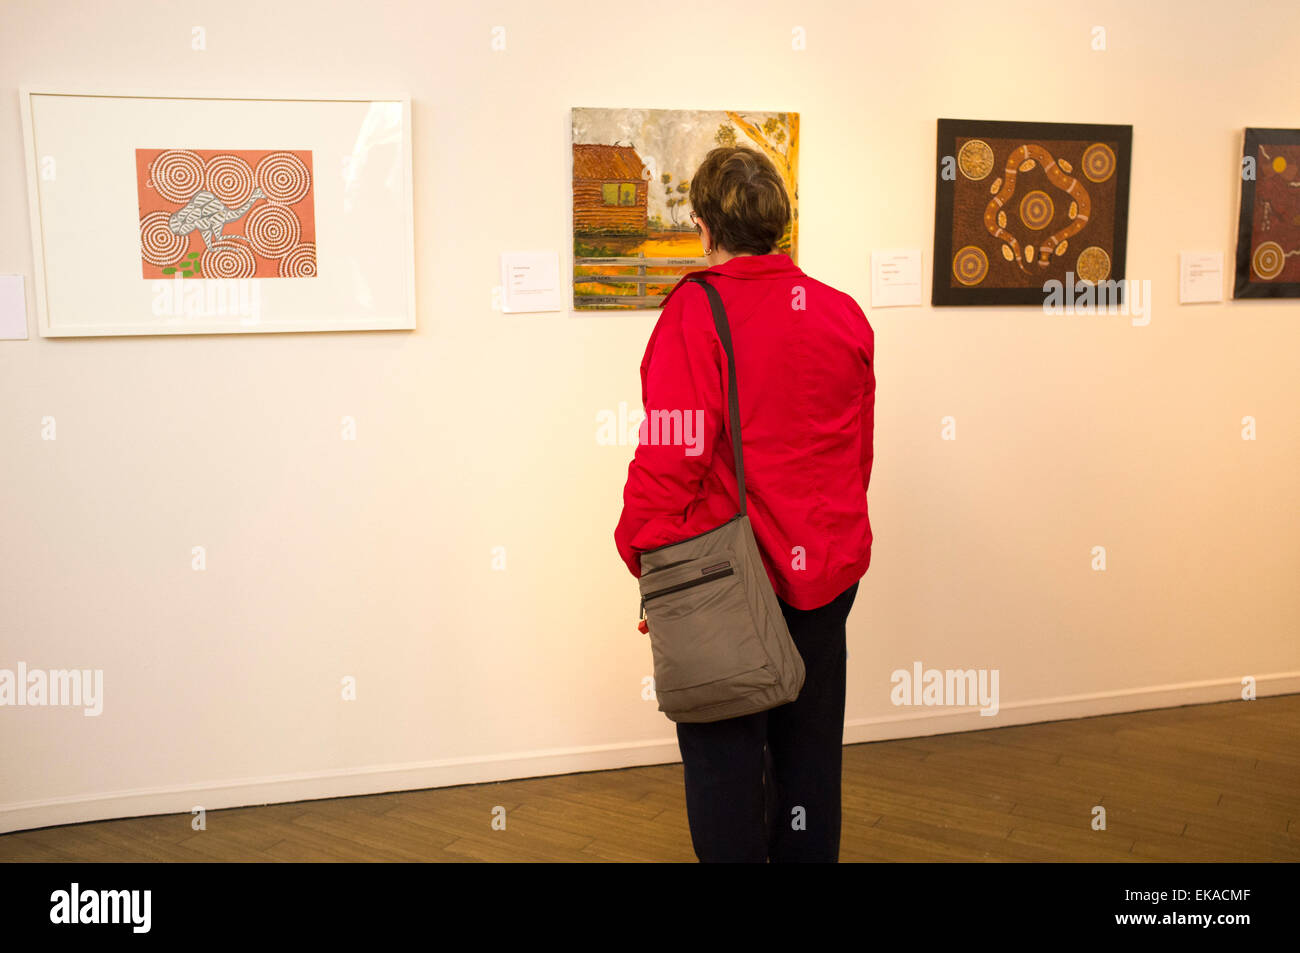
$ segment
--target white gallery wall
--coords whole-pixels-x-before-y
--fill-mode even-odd
[[[639,367],[655,312],[505,315],[492,308],[500,251],[555,248],[570,266],[569,108],[591,106],[789,110],[801,113],[800,266],[859,298],[876,332],[878,393],[872,490],[873,560],[849,620],[847,743],[1238,697],[1249,675],[1262,695],[1300,690],[1300,376],[1300,300],[1231,302],[1178,305],[1178,252],[1235,249],[1242,128],[1300,126],[1292,47],[1300,12],[1295,2],[1044,3],[1000,12],[964,4],[718,2],[668,10],[585,3],[66,2],[3,0],[0,16],[0,273],[33,274],[18,88],[309,96],[409,94],[413,105],[417,331],[60,339],[32,339],[0,342],[0,667],[103,669],[103,714],[53,707],[0,707],[0,831],[98,818],[432,786],[678,760],[674,729],[642,687],[652,668],[648,641],[636,631],[638,590],[612,543],[632,444],[601,445],[598,414],[640,411]],[[938,117],[1133,124],[1128,277],[1152,282],[1150,324],[1119,316],[1050,316],[1033,307],[871,309],[868,261],[872,248],[922,248],[929,299]],[[999,714],[892,705],[890,672],[924,666],[999,670]],[[341,440],[342,417],[356,418],[357,440]],[[191,569],[192,547],[206,547],[207,570]],[[955,418],[957,440],[940,439],[943,417]],[[42,440],[42,418],[56,418],[57,440]],[[1257,440],[1242,440],[1244,416],[1256,418]],[[341,700],[341,679],[352,676],[358,697]],[[1094,546],[1106,547],[1106,571],[1093,570]]]

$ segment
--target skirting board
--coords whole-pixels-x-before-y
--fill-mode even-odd
[[[0,805],[0,833],[100,820],[166,814],[189,814],[198,805],[209,811],[245,806],[385,793],[615,769],[681,761],[676,739],[659,740],[513,753],[237,780],[216,784],[181,785]],[[907,707],[901,715],[846,721],[844,744],[852,744],[1227,701],[1241,702],[1241,680],[1232,678],[1079,695],[1002,705],[996,717],[982,716],[976,708],[921,710]],[[1256,677],[1258,698],[1300,693],[1300,671]]]

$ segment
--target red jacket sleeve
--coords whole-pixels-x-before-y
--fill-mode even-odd
[[[676,541],[689,506],[698,498],[711,467],[714,447],[722,431],[724,356],[704,290],[693,286],[678,289],[665,306],[650,339],[641,365],[642,395],[645,414],[623,493],[624,507],[614,534],[619,554],[635,577],[640,575],[639,551]]]
[[[868,490],[872,471],[874,454],[874,415],[875,391],[874,357],[868,367],[867,389],[864,396],[862,407],[861,455],[862,465],[862,482],[864,493]]]
[[[864,492],[868,491],[871,476],[874,456],[874,413],[876,380],[874,370],[874,333],[865,315],[855,303],[855,307],[863,321],[865,332],[866,386],[863,397],[861,413],[861,456],[862,484]]]

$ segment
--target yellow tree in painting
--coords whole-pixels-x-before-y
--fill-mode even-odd
[[[782,177],[792,205],[792,220],[778,246],[797,261],[798,212],[798,147],[799,113],[781,113],[769,118],[760,126],[746,119],[737,112],[728,111],[727,116],[738,128],[766,154]]]

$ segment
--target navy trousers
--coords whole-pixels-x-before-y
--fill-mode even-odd
[[[817,609],[798,610],[777,597],[794,642],[806,666],[805,683],[796,701],[766,711],[710,723],[675,723],[683,762],[688,819],[695,853],[701,862],[838,862],[841,821],[841,773],[846,681],[846,620],[860,584],[856,582],[833,601]]]

